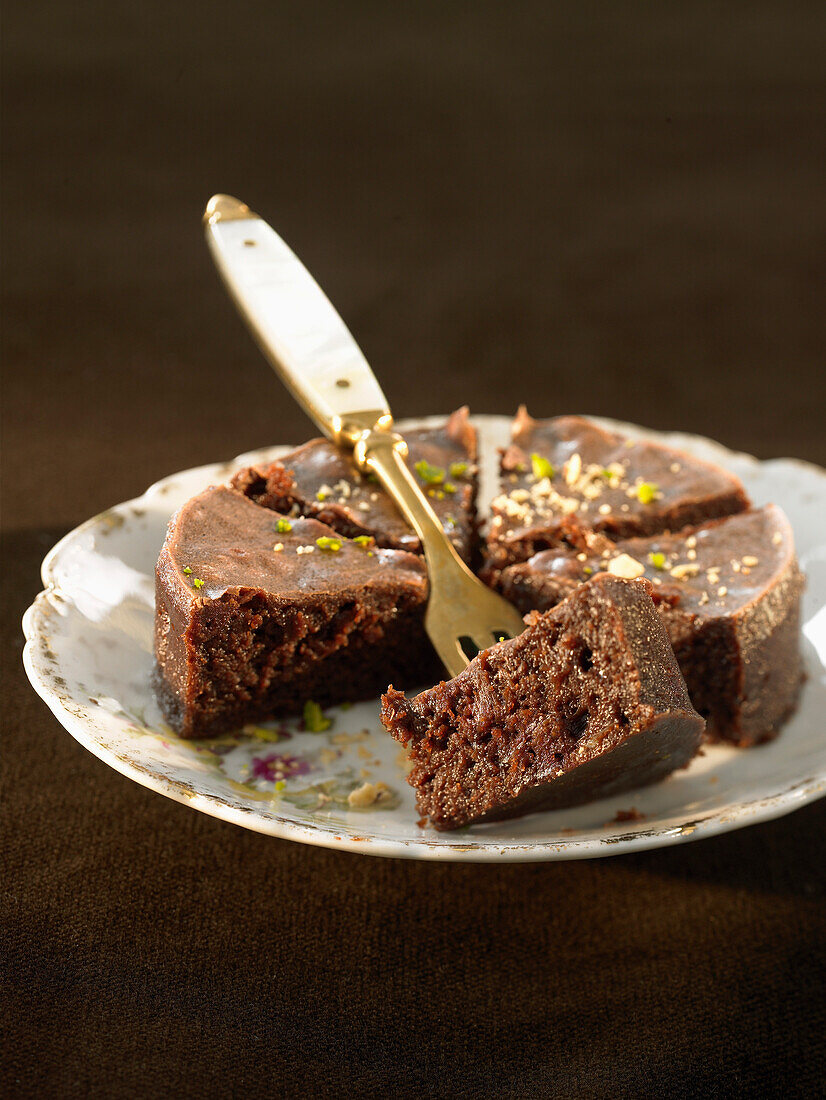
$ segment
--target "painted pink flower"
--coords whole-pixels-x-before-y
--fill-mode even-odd
[[[262,757],[252,757],[252,779],[263,779],[268,782],[275,782],[293,777],[306,774],[311,770],[310,764],[303,758],[295,755],[271,753]]]

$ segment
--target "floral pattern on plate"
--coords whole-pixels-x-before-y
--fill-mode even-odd
[[[413,793],[405,781],[405,755],[379,724],[377,699],[326,712],[331,726],[314,733],[299,719],[244,728],[235,735],[202,742],[179,740],[165,724],[151,692],[154,567],[170,516],[184,501],[208,485],[223,482],[240,466],[273,458],[289,448],[275,447],[245,455],[232,462],[181,472],[151,487],[141,498],[116,507],[75,529],[52,550],[43,564],[44,589],[26,615],[24,660],[31,682],[69,732],[90,751],[130,778],[196,809],[255,830],[308,843],[381,855],[454,860],[547,860],[595,857],[682,842],[778,816],[826,793],[826,474],[816,467],[790,459],[761,462],[697,437],[659,434],[620,424],[630,435],[658,438],[724,465],[742,477],[756,505],[778,501],[792,521],[802,566],[807,574],[802,641],[808,676],[798,711],[775,742],[749,751],[711,745],[685,770],[652,787],[566,811],[545,812],[442,834],[418,827]],[[482,439],[481,500],[491,499],[496,475],[496,449],[508,439],[508,417],[474,417]]]

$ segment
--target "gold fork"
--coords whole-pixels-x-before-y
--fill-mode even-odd
[[[393,419],[386,399],[370,367],[346,326],[311,275],[273,229],[239,200],[219,193],[209,200],[203,218],[206,236],[214,261],[236,305],[268,360],[313,421],[338,446],[351,448],[361,470],[373,471],[420,538],[427,566],[430,593],[425,618],[426,632],[451,677],[457,675],[477,652],[502,639],[515,636],[525,628],[521,617],[514,607],[480,582],[461,560],[404,461],[408,449],[401,435],[393,429]]]

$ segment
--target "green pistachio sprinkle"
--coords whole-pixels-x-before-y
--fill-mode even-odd
[[[359,535],[350,540],[361,547],[369,547],[374,541],[372,537],[368,535]]]
[[[601,472],[602,477],[607,480],[611,480],[615,476],[613,471],[607,468],[603,468]]]
[[[648,555],[652,565],[658,570],[664,570],[666,565],[666,555],[662,552],[653,552]]]
[[[455,494],[457,490],[455,485],[449,482],[445,482],[443,486],[444,492],[448,494]]]
[[[284,790],[286,787],[286,782],[283,780],[277,780],[274,785],[274,789],[279,792]]]
[[[451,514],[447,514],[444,518],[445,525],[450,529],[454,529],[457,524],[456,518]]]
[[[327,536],[323,536],[316,539],[316,544],[321,550],[326,551],[336,552],[340,550],[342,546],[342,542],[341,539]]]
[[[316,500],[319,502],[324,502],[327,498],[327,493],[321,490],[316,493]]]
[[[195,588],[198,589],[202,588],[204,584],[203,580],[199,578],[194,578],[192,583]]]
[[[593,572],[593,568],[587,566],[585,567],[584,567],[583,571],[585,575],[591,575]]]
[[[641,504],[651,504],[658,495],[658,486],[654,483],[642,482],[637,489],[637,497]]]
[[[276,525],[276,529],[278,533],[284,533],[292,531],[292,525],[289,520],[283,518],[279,518]]]
[[[533,475],[536,480],[541,480],[547,478],[553,478],[554,474],[554,468],[550,461],[536,453],[531,454],[531,462]]]
[[[440,484],[444,481],[445,475],[445,470],[440,467],[431,465],[425,460],[421,460],[415,463],[414,468],[419,476],[426,484],[435,485]]]
[[[468,462],[452,462],[449,467],[449,472],[450,476],[457,479],[462,477],[467,473],[468,467]]]
[[[183,573],[187,575],[188,575],[192,574],[193,570],[189,567],[184,567],[183,569]]]
[[[305,702],[303,710],[303,720],[305,728],[310,732],[316,733],[326,731],[332,724],[332,720],[325,717],[319,704],[310,700]]]

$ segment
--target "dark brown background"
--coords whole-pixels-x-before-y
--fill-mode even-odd
[[[222,292],[203,246],[198,216],[211,191],[235,192],[276,225],[339,305],[378,372],[399,416],[446,410],[467,400],[476,411],[509,412],[524,398],[538,415],[583,410],[707,434],[765,457],[788,454],[826,462],[823,416],[826,58],[822,4],[496,3],[243,5],[26,2],[7,14],[5,33],[4,584],[6,1095],[580,1096],[817,1095],[823,1082],[826,817],[821,803],[782,820],[695,845],[599,862],[517,867],[432,866],[336,854],[256,836],[170,803],[118,776],[78,747],[38,701],[21,672],[19,616],[38,588],[38,560],[66,529],[172,471],[272,442],[304,439],[310,428],[269,373]]]

